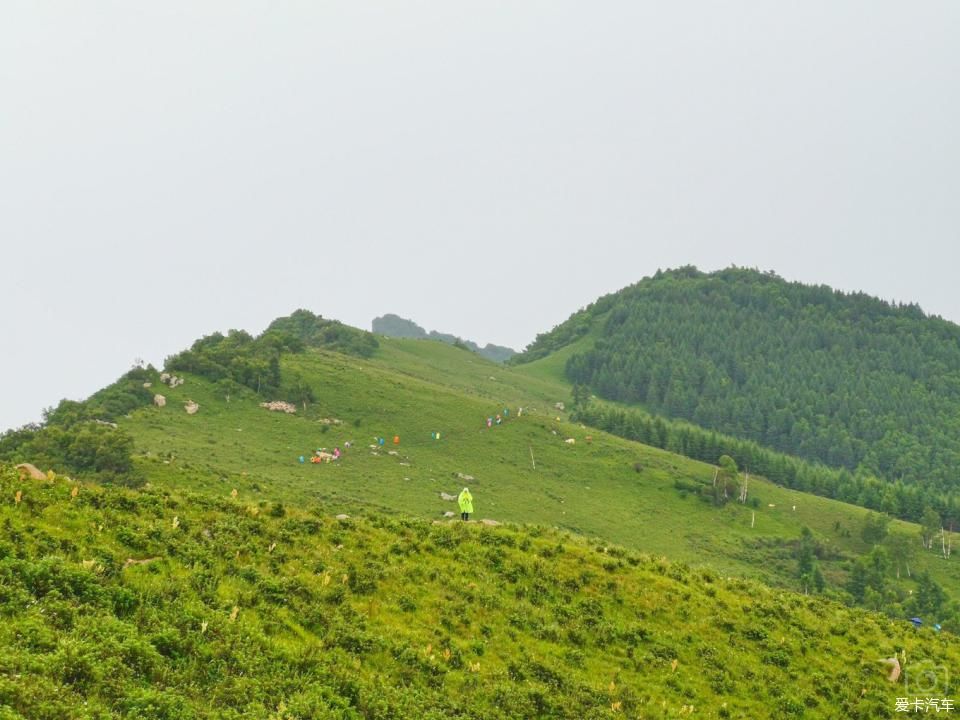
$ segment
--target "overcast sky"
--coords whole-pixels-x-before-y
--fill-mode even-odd
[[[423,0],[406,2],[176,2],[3,0],[0,20],[0,430],[39,419],[41,410],[65,397],[83,399],[143,358],[156,364],[205,333],[237,327],[259,333],[273,318],[301,307],[367,329],[373,316],[392,311],[433,329],[520,348],[595,298],[664,268],[690,263],[708,271],[736,264],[921,305],[928,312],[960,322],[960,1],[559,2]]]

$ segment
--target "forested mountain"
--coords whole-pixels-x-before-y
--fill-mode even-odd
[[[464,340],[452,334],[439,332],[434,330],[428,332],[412,320],[406,319],[390,313],[376,318],[372,321],[372,331],[377,334],[398,338],[437,340],[449,344],[460,345],[488,359],[498,363],[505,362],[515,355],[516,351],[508,347],[489,343],[482,347],[470,340]]]
[[[572,382],[585,385],[602,398],[643,405],[647,410],[749,440],[791,454],[857,473],[922,485],[939,492],[957,490],[960,477],[960,326],[925,314],[916,305],[894,305],[866,295],[786,281],[774,274],[735,268],[708,274],[687,267],[659,273],[593,304],[547,334],[539,336],[514,363],[540,358],[588,334],[595,338],[567,359],[566,374]]]

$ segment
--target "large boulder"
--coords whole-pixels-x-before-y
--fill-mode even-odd
[[[47,475],[30,463],[22,463],[15,466],[22,481],[25,477],[35,480],[47,480]]]

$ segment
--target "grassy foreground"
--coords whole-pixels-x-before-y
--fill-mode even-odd
[[[959,666],[960,642],[953,637],[842,606],[610,545],[597,544],[558,530],[409,519],[377,513],[340,520],[329,502],[297,508],[259,500],[248,491],[202,495],[162,490],[131,491],[55,481],[19,481],[11,468],[0,468],[0,713],[2,720],[119,717],[149,719],[234,718],[610,718],[725,717],[894,718],[896,699],[911,693],[952,697],[948,677],[931,686],[930,674]],[[910,685],[888,683],[881,659],[900,653]]]

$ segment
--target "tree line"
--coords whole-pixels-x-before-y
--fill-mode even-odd
[[[583,402],[575,406],[573,416],[575,420],[618,436],[711,464],[716,464],[721,456],[729,456],[741,470],[764,477],[780,485],[857,505],[909,521],[922,522],[925,513],[932,508],[945,524],[960,523],[960,510],[955,492],[938,492],[931,486],[900,481],[885,481],[862,471],[852,472],[801,459],[762,446],[755,442],[712,431],[681,421],[668,420],[639,409],[626,409],[597,402]],[[578,385],[574,395],[584,396]]]

